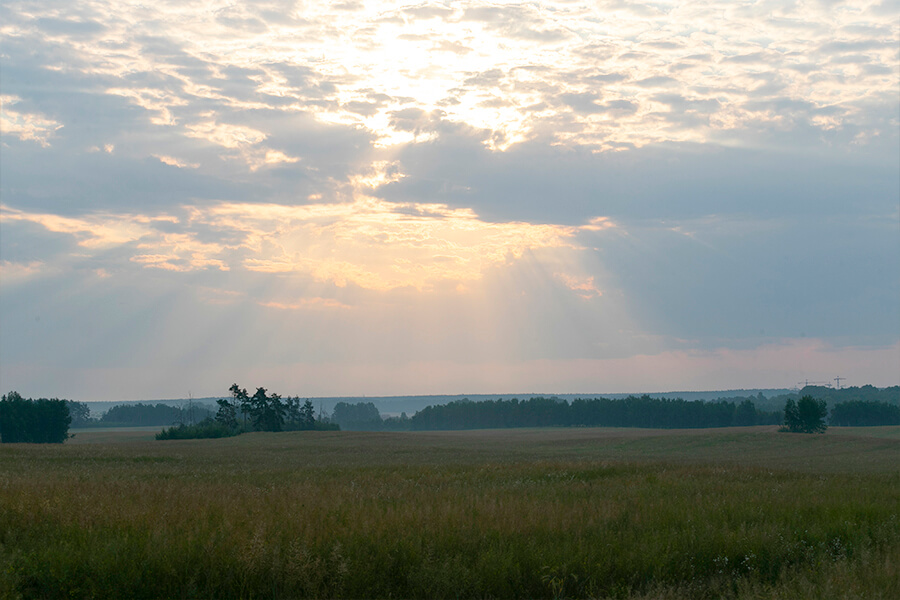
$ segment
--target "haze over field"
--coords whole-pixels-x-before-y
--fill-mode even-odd
[[[223,395],[232,382],[305,396],[686,390],[782,387],[843,376],[851,386],[900,384],[900,4],[894,0],[766,2],[339,2],[73,2],[8,0],[0,6],[0,126],[0,387],[30,396],[57,396],[90,401]]]

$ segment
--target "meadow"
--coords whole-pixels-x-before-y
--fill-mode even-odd
[[[3,444],[0,448],[0,598],[303,598],[900,598],[900,428],[833,428],[823,435],[784,434],[769,426],[712,430],[526,429],[412,433],[297,432],[251,434],[216,440],[152,441],[153,431],[82,431],[64,445]]]

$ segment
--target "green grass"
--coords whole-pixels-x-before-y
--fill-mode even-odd
[[[254,434],[219,440],[147,441],[147,432],[118,431],[114,442],[106,432],[79,433],[78,443],[53,447],[9,445],[0,446],[0,597],[172,597],[531,598],[546,597],[693,598],[900,598],[900,428],[837,429],[815,436],[776,433],[773,428],[673,431],[606,429],[501,430],[415,433],[306,432]]]

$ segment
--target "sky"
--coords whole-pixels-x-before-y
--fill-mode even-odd
[[[0,10],[0,387],[26,395],[99,401],[227,395],[231,383],[299,396],[638,392],[792,387],[804,381],[883,386],[900,384],[900,0],[442,2],[316,1],[4,0]]]

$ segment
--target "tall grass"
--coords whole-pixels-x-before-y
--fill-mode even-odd
[[[828,443],[761,430],[652,435],[642,431],[585,430],[514,433],[370,434],[307,432],[245,435],[229,439],[84,445],[42,448],[15,445],[0,449],[0,597],[274,597],[429,597],[561,598],[566,597],[670,598],[900,597],[900,441],[891,437],[817,436]],[[860,453],[866,457],[866,468],[853,468]]]

